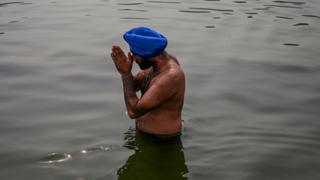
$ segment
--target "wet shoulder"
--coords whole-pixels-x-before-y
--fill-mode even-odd
[[[173,66],[169,69],[166,72],[162,73],[160,78],[173,86],[178,86],[184,83],[185,79],[184,74],[182,70],[179,66],[175,65],[176,66]]]

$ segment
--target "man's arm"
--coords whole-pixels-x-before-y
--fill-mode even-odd
[[[141,82],[144,77],[145,71],[140,71],[134,76],[133,76],[135,87],[134,86],[135,92],[136,92],[140,90],[140,86]]]
[[[137,85],[137,84],[134,79],[133,75],[131,73],[129,74],[122,74],[121,76],[123,84],[123,89],[125,102],[128,114],[130,118],[135,118],[132,116],[132,112],[134,108],[139,100],[139,99],[136,93]]]
[[[155,81],[140,99],[136,96],[134,79],[131,73],[127,74],[122,74],[123,88],[125,101],[128,114],[131,119],[136,118],[141,116],[156,107],[162,104],[166,100],[171,97],[176,93],[177,89],[176,87],[179,86],[179,82],[181,77],[177,76],[173,73],[169,73],[160,77]]]

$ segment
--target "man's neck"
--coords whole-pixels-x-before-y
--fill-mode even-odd
[[[166,70],[169,62],[169,59],[167,57],[163,57],[157,56],[158,57],[154,57],[153,62],[154,62],[153,65],[153,70],[154,72],[158,72],[158,73],[162,72]]]

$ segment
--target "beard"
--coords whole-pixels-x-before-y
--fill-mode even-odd
[[[142,59],[144,60],[140,63],[137,62],[137,63],[142,71],[143,70],[150,68],[153,64],[153,62],[149,59]]]

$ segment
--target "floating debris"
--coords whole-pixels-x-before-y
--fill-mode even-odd
[[[41,163],[50,163],[48,164],[55,163],[59,163],[70,160],[71,158],[72,160],[72,156],[70,154],[64,153],[50,153],[52,154],[48,154],[47,157],[45,157],[41,159],[40,160]]]

